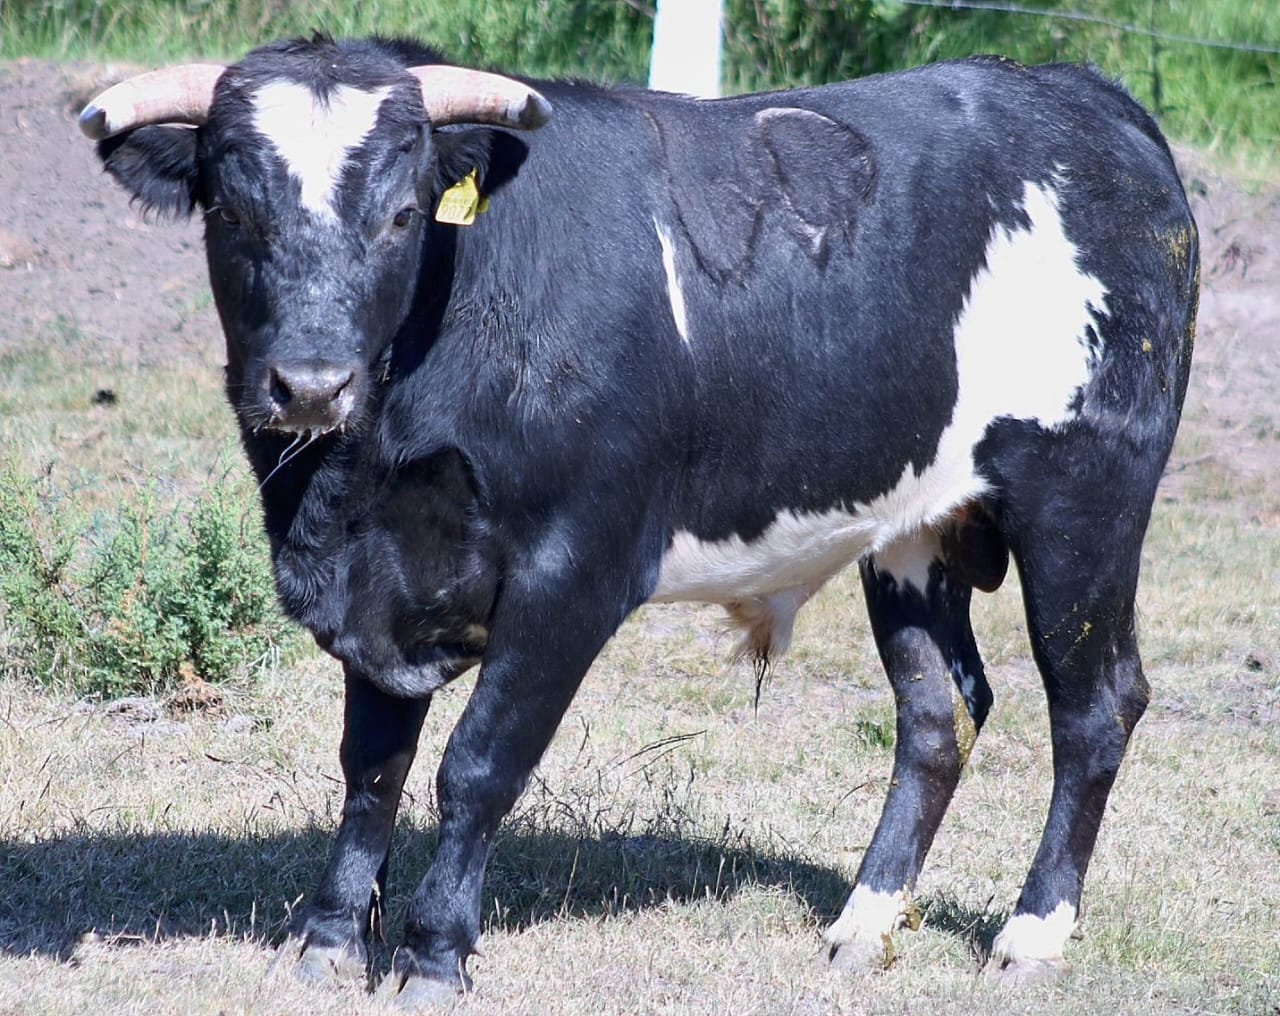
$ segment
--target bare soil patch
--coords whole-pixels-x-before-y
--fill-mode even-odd
[[[122,76],[123,69],[21,61],[0,66],[0,208],[0,298],[6,312],[0,322],[0,350],[17,342],[81,335],[131,351],[142,363],[179,358],[189,349],[220,350],[215,316],[209,312],[199,223],[146,221],[104,174],[75,121],[79,109],[105,80]]]
[[[1229,488],[1256,501],[1257,514],[1272,528],[1280,528],[1280,385],[1280,185],[1239,183],[1214,170],[1204,158],[1191,151],[1178,150],[1179,162],[1200,232],[1202,255],[1202,285],[1197,341],[1183,423],[1183,438],[1167,473],[1166,487],[1177,493],[1202,465],[1220,471]]]

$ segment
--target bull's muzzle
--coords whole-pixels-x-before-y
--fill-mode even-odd
[[[321,361],[294,361],[274,364],[267,370],[266,393],[271,412],[269,425],[272,429],[295,433],[323,433],[342,427],[356,406],[358,370],[351,366]]]

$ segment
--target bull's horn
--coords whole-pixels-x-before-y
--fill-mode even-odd
[[[541,94],[527,85],[501,75],[444,65],[425,65],[409,68],[409,72],[419,80],[425,108],[432,123],[437,126],[460,123],[486,124],[525,130],[540,128],[551,116],[551,106]]]
[[[215,85],[226,66],[213,64],[191,64],[165,68],[129,78],[107,89],[89,102],[80,115],[79,124],[83,133],[93,140],[101,140],[137,127],[163,123],[204,124],[207,119]]]

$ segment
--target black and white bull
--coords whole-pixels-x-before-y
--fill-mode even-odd
[[[110,173],[148,209],[205,216],[209,277],[227,341],[227,391],[257,473],[282,603],[345,668],[344,813],[326,872],[294,925],[291,946],[313,972],[364,971],[371,912],[382,897],[394,816],[432,692],[474,664],[481,672],[439,766],[440,846],[410,905],[392,984],[413,993],[460,989],[480,931],[480,889],[492,835],[524,787],[594,657],[626,617],[645,601],[701,600],[725,604],[758,661],[785,649],[798,608],[833,575],[856,561],[898,713],[893,781],[845,910],[825,935],[834,962],[885,963],[892,933],[909,919],[912,889],[992,698],[969,622],[971,590],[998,587],[1011,553],[1021,579],[1031,646],[1048,696],[1055,780],[1045,831],[1012,916],[994,942],[993,966],[1017,978],[1061,963],[1109,791],[1148,696],[1134,633],[1140,548],[1187,384],[1197,297],[1197,233],[1169,152],[1152,120],[1119,88],[1088,69],[974,59],[820,88],[707,101],[630,89],[515,81],[444,67],[411,43],[315,38],[263,47],[232,67],[186,67],[124,83],[96,98],[81,117]],[[449,205],[472,225],[435,222],[443,192]]]

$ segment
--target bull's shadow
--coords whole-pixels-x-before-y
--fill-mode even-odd
[[[324,865],[333,830],[314,827],[272,835],[200,833],[72,833],[35,843],[0,842],[0,950],[11,955],[38,954],[67,959],[83,935],[92,932],[120,944],[153,942],[164,938],[227,935],[272,946],[283,937],[292,906],[313,888]],[[731,840],[671,834],[606,832],[577,836],[520,821],[496,842],[489,868],[483,912],[488,930],[520,930],[548,920],[602,917],[635,912],[670,901],[725,900],[752,886],[791,891],[824,924],[839,911],[850,888],[845,876],[831,868]],[[389,939],[398,941],[404,906],[437,845],[434,825],[404,823],[397,833],[389,897]],[[988,949],[1003,916],[942,899],[922,901],[931,926],[965,939],[980,957]]]
[[[273,944],[283,936],[291,907],[318,882],[333,832],[319,827],[274,834],[75,832],[35,843],[0,842],[0,950],[11,955],[41,954],[66,959],[84,934],[93,932],[117,943],[146,942],[173,937],[227,935]],[[489,868],[483,914],[489,929],[518,930],[548,920],[626,914],[674,900],[727,899],[748,887],[780,887],[795,893],[815,914],[826,918],[838,911],[850,886],[836,870],[736,843],[665,834],[597,833],[580,837],[518,821],[496,843]],[[398,941],[403,910],[437,843],[434,825],[403,823],[397,833],[391,875],[388,938]]]

